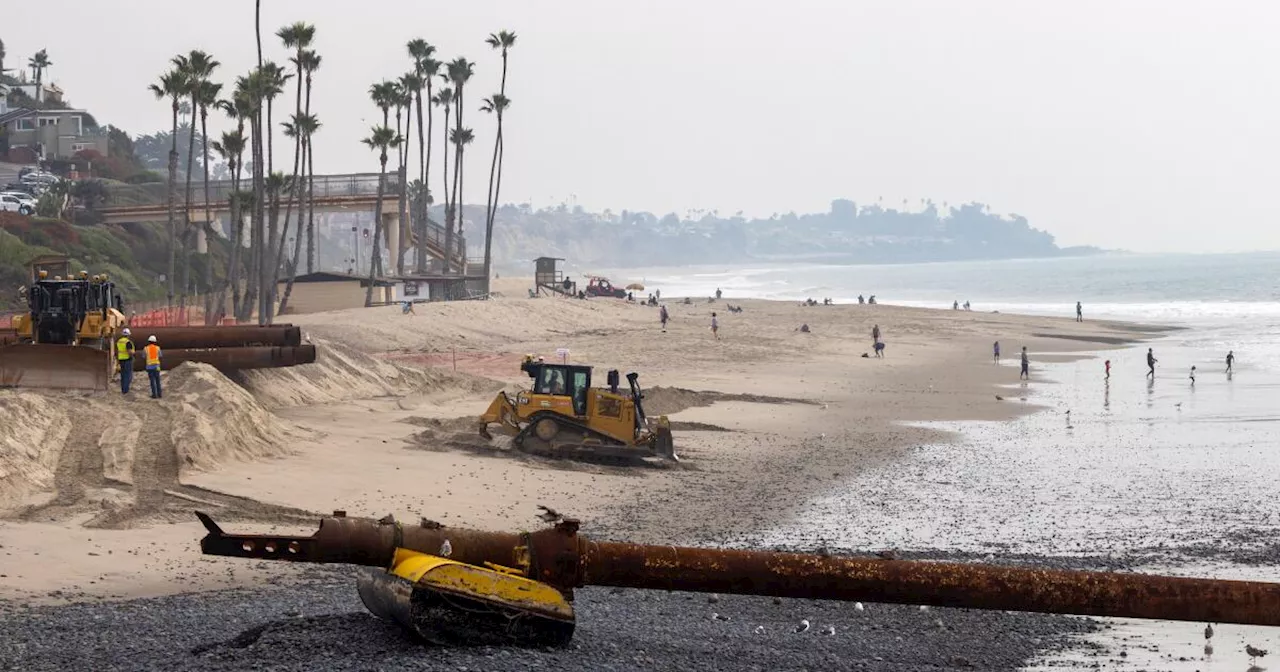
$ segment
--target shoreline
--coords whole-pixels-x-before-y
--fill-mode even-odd
[[[1009,421],[1038,412],[1039,383],[1026,387],[1027,404],[994,399],[1016,376],[1016,368],[991,365],[988,335],[1074,360],[1110,349],[1084,339],[1045,338],[1056,332],[1140,341],[1150,326],[892,307],[800,307],[789,302],[743,300],[744,313],[723,320],[719,343],[701,321],[709,306],[671,304],[673,321],[667,335],[657,331],[655,311],[615,302],[502,299],[484,304],[420,306],[427,319],[408,323],[394,308],[355,312],[357,330],[340,313],[296,318],[318,340],[411,359],[449,354],[448,371],[427,370],[433,389],[389,386],[390,395],[322,400],[328,374],[303,386],[303,371],[253,376],[243,384],[260,399],[271,400],[275,418],[314,437],[288,454],[260,460],[222,462],[214,469],[182,474],[183,487],[308,511],[349,510],[352,515],[426,517],[452,525],[499,529],[530,529],[534,506],[541,503],[583,520],[583,533],[597,538],[666,544],[750,546],[762,531],[802,520],[814,500],[860,470],[897,463],[918,446],[959,440],[956,434],[911,425],[918,422]],[[151,520],[138,530],[85,530],[103,556],[85,558],[85,547],[53,541],[59,525],[76,530],[76,518],[40,525],[0,522],[0,545],[17,556],[66,547],[51,560],[65,567],[61,574],[0,579],[0,604],[35,601],[83,605],[41,607],[42,619],[93,609],[108,594],[109,604],[129,604],[140,595],[173,595],[162,602],[193,610],[203,597],[265,586],[307,599],[309,604],[351,605],[354,587],[286,563],[248,563],[198,556],[198,525]],[[683,462],[678,468],[635,470],[556,464],[478,445],[468,419],[502,386],[523,383],[516,365],[524,352],[550,352],[568,346],[575,361],[641,372],[652,414],[671,413]],[[957,636],[982,622],[1035,633],[1048,647],[1062,634],[1092,627],[1059,618],[946,612]],[[309,532],[304,515],[290,521],[259,521],[212,510],[227,530]],[[887,358],[862,357],[871,323],[880,323],[889,346]],[[606,610],[634,610],[650,600],[638,590],[621,597],[608,594],[597,603]],[[908,609],[881,605],[907,628],[917,627]],[[128,571],[131,554],[148,552],[148,561]],[[90,586],[104,561],[118,566]],[[822,608],[838,619],[844,610],[834,603]],[[451,371],[454,351],[460,353],[458,373]],[[855,549],[828,542],[837,553]],[[498,378],[488,384],[472,374]],[[795,331],[802,320],[812,332]]]

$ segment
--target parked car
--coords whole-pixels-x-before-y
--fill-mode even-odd
[[[30,205],[14,196],[6,195],[0,195],[0,211],[9,212],[15,212],[25,215],[30,215],[34,213],[34,206]]]
[[[38,200],[34,195],[24,192],[6,191],[4,192],[0,192],[0,196],[11,196],[28,205],[34,209]]]

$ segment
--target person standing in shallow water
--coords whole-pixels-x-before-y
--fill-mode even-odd
[[[1021,363],[1020,380],[1029,380],[1029,357],[1026,346],[1023,346],[1021,353]]]
[[[1234,360],[1234,356],[1233,351],[1229,351],[1228,355],[1226,357],[1226,373],[1232,373],[1232,369]]]
[[[1083,322],[1082,311],[1082,304],[1078,301],[1076,305],[1076,322]]]
[[[1149,369],[1147,376],[1148,377],[1153,379],[1155,372],[1155,365],[1158,360],[1154,357],[1152,348],[1149,347],[1147,355],[1147,362]]]

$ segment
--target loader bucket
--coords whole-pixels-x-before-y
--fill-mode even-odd
[[[516,575],[505,568],[491,568],[465,564],[437,556],[397,548],[392,568],[384,570],[367,569],[359,575],[357,586],[361,601],[373,615],[395,623],[431,643],[447,646],[493,646],[510,645],[531,647],[562,646],[571,639],[575,621],[573,609],[560,592],[551,586]]]
[[[0,347],[0,387],[106,390],[109,385],[113,363],[110,352],[95,347],[39,344],[19,344]]]

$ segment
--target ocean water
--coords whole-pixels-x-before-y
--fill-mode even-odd
[[[795,300],[831,298],[842,303],[874,293],[880,303],[943,308],[969,300],[974,310],[1073,317],[1076,300],[1083,302],[1085,319],[1118,319],[1184,327],[1147,343],[1106,352],[1114,367],[1110,381],[1103,378],[1101,359],[1036,365],[1027,400],[1046,409],[1010,422],[928,423],[958,434],[957,441],[912,447],[891,463],[872,465],[809,501],[801,518],[758,532],[755,545],[828,543],[845,548],[945,549],[995,555],[1019,553],[1150,558],[1149,572],[1276,581],[1272,568],[1179,550],[1208,546],[1232,551],[1264,544],[1280,535],[1280,304],[1280,252],[1236,255],[1129,256],[877,266],[785,265],[732,268],[649,269],[614,272],[614,279],[638,280],[668,296],[707,296],[719,288],[729,297]],[[1280,650],[1280,629],[1217,625],[1216,654],[1203,653],[1202,624],[1117,620],[1114,627],[1027,668],[1037,671],[1081,667],[1121,670],[1241,670],[1250,666],[1243,644]],[[1145,348],[1152,346],[1161,362],[1156,380],[1145,378]],[[1007,399],[1017,404],[1022,386],[1010,361]],[[1226,376],[1223,359],[1229,349],[1237,355],[1234,376]],[[1192,364],[1199,369],[1194,386],[1188,376]]]
[[[721,288],[727,297],[795,300],[831,298],[840,303],[856,302],[858,295],[875,295],[880,303],[949,309],[953,301],[970,302],[973,310],[1073,316],[1076,301],[1082,302],[1086,318],[1120,319],[1190,327],[1175,343],[1221,354],[1234,349],[1240,365],[1280,372],[1280,252],[1225,255],[1122,255],[1045,259],[890,265],[777,264],[728,268],[712,267],[625,269],[609,274],[617,281],[641,281],[668,296],[706,296]]]

